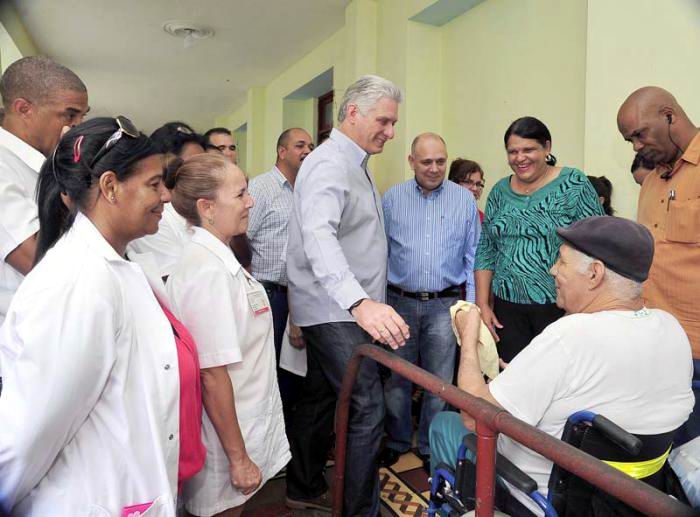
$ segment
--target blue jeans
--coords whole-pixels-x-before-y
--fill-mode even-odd
[[[696,388],[693,390],[695,397],[695,404],[693,410],[688,419],[678,430],[674,437],[674,445],[677,446],[681,445],[695,438],[700,435],[700,388]],[[694,360],[694,369],[693,382],[700,382],[700,360]]]
[[[335,401],[339,392],[344,374],[353,352],[358,345],[370,343],[372,338],[353,322],[334,322],[302,328],[307,347],[309,361],[306,381],[292,418],[293,426],[288,434],[292,451],[292,459],[288,467],[288,495],[293,498],[310,498],[320,494],[324,487],[323,472],[330,443]],[[379,515],[379,482],[377,458],[381,441],[384,416],[384,404],[377,364],[370,359],[365,359],[361,365],[351,398],[347,441],[344,501],[342,515],[350,517],[375,517]]]
[[[449,308],[457,301],[457,297],[438,298],[426,301],[405,297],[389,291],[387,301],[405,321],[409,326],[411,336],[404,346],[395,351],[397,355],[437,376],[448,383],[452,383],[455,369],[456,339],[452,330]],[[384,387],[386,410],[385,430],[388,436],[386,446],[402,453],[410,449],[412,441],[411,399],[412,382],[392,371]],[[428,433],[431,420],[439,412],[445,410],[446,402],[434,395],[425,391],[423,397],[418,436],[418,449],[421,454],[430,455]]]

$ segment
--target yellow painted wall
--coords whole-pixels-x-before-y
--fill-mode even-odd
[[[246,173],[248,169],[247,164],[247,128],[248,127],[244,126],[233,131],[233,135],[236,142],[237,148],[237,159],[239,167]]]
[[[510,173],[501,139],[508,125],[519,116],[532,115],[544,120],[553,134],[553,151],[561,164],[581,168],[590,175],[607,175],[615,185],[614,205],[622,216],[635,217],[638,190],[628,171],[633,151],[618,135],[614,117],[619,105],[632,89],[652,83],[671,89],[694,120],[700,124],[700,96],[696,93],[700,79],[696,56],[700,43],[700,2],[696,0],[526,0],[486,0],[439,28],[409,20],[413,15],[441,0],[352,0],[345,10],[345,26],[266,85],[251,90],[246,104],[233,113],[223,114],[218,121],[233,128],[247,122],[247,173],[254,175],[269,169],[275,158],[275,142],[282,129],[309,119],[310,108],[285,101],[285,97],[327,69],[333,67],[336,112],[346,86],[364,73],[375,73],[394,81],[404,93],[395,138],[369,163],[381,191],[412,176],[406,160],[412,138],[422,131],[436,131],[445,137],[450,158],[462,156],[478,160],[487,172],[487,188],[479,205],[484,206],[490,186]]]
[[[0,68],[2,72],[11,64],[22,57],[38,54],[38,51],[32,39],[26,30],[19,17],[13,5],[8,1],[0,1]]]
[[[622,216],[635,218],[639,188],[633,181],[629,169],[634,156],[631,145],[620,137],[616,124],[617,110],[629,93],[642,86],[651,85],[661,86],[671,91],[696,125],[700,125],[700,61],[698,55],[700,48],[700,3],[696,0],[668,0],[661,2],[654,0],[588,0],[588,30],[585,152],[586,171],[593,176],[606,175],[614,184],[613,205]]]
[[[23,57],[21,52],[12,39],[10,35],[3,25],[0,23],[0,66],[1,72],[4,72],[7,67],[15,61]]]
[[[460,156],[480,162],[486,174],[487,186],[479,204],[484,207],[489,189],[501,178],[510,174],[503,143],[504,132],[513,120],[526,115],[538,117],[549,127],[553,141],[553,151],[560,164],[582,167],[584,160],[583,142],[584,127],[586,13],[586,0],[529,0],[525,2],[509,0],[487,0],[444,26],[443,41],[443,126],[450,159]]]
[[[316,118],[317,100],[312,98],[307,99],[285,99],[283,102],[283,128],[286,129],[294,127],[298,127],[306,130],[314,140],[316,134],[317,124]]]

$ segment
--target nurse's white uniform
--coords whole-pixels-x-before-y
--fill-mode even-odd
[[[0,352],[3,364],[4,387],[0,401],[0,508],[13,509],[12,515],[52,516],[57,515],[122,516],[123,509],[142,504],[141,516],[174,516],[179,456],[179,380],[177,350],[170,324],[154,296],[159,278],[149,280],[141,267],[120,257],[86,216],[78,214],[72,227],[27,276],[13,298],[0,335]]]
[[[286,465],[291,457],[285,432],[282,408],[277,382],[272,315],[264,288],[241,267],[230,248],[206,230],[194,226],[192,239],[186,247],[182,258],[168,279],[167,289],[176,316],[189,330],[197,343],[201,369],[226,365],[234,389],[236,412],[248,455],[262,472],[262,485]],[[185,484],[184,495],[187,511],[199,516],[208,516],[242,504],[253,495],[245,496],[231,485],[228,460],[214,428],[205,411],[203,415],[203,440],[207,450],[206,462],[202,471]]]
[[[127,248],[131,253],[135,252],[141,254],[151,253],[159,267],[161,277],[169,276],[182,255],[184,248],[191,238],[191,234],[186,221],[181,215],[177,213],[171,203],[165,203],[158,230],[155,234],[145,236],[130,242]]]

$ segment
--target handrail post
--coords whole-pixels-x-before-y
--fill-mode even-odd
[[[494,515],[495,503],[495,470],[496,452],[498,433],[482,421],[476,421],[477,447],[476,470],[476,487],[475,491],[476,511],[476,517],[491,517]]]
[[[335,426],[336,439],[335,456],[335,483],[333,487],[333,500],[332,517],[342,517],[347,443],[347,438],[349,419],[349,411],[352,392],[357,376],[361,362],[365,358],[362,354],[355,350],[348,364],[342,383],[336,407]]]

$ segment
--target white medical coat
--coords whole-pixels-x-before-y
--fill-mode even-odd
[[[158,277],[149,283],[141,267],[120,257],[86,216],[79,213],[71,230],[51,249],[18,289],[0,333],[0,351],[3,363],[4,386],[0,402],[0,507],[19,515],[62,515],[121,516],[123,507],[154,501],[144,516],[175,516],[179,447],[179,378],[177,352],[171,327],[153,293],[159,290],[161,301],[166,302]]]
[[[206,230],[194,226],[192,239],[185,248],[182,258],[168,279],[167,288],[176,316],[189,329],[197,344],[201,369],[226,366],[234,390],[236,412],[248,455],[261,471],[263,484],[283,468],[291,458],[285,430],[281,401],[277,382],[272,315],[264,287],[241,267],[230,248]],[[183,494],[187,510],[192,514],[206,516],[243,504],[252,494],[246,496],[232,486],[229,473],[229,461],[211,421],[204,411],[202,438],[207,450],[205,468],[185,483]]]

